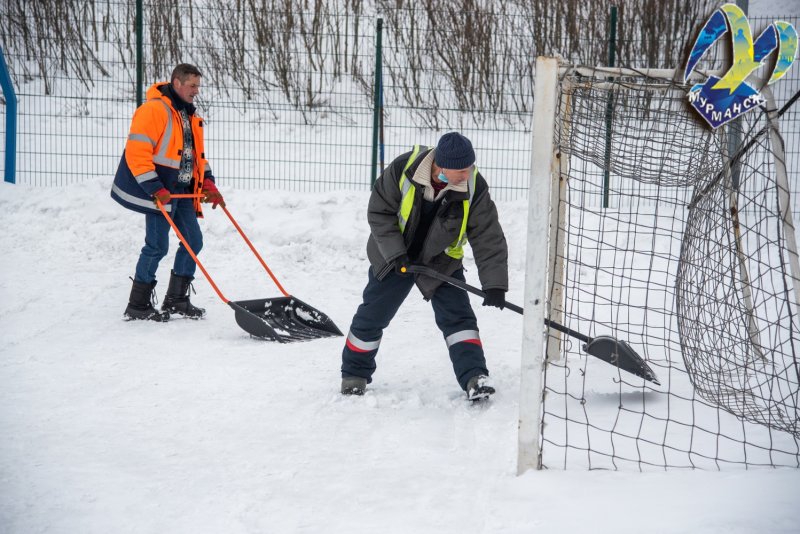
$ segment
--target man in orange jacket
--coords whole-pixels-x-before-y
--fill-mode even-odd
[[[198,254],[203,244],[198,218],[202,218],[200,201],[225,206],[204,152],[203,119],[195,112],[194,99],[199,93],[202,74],[196,66],[181,63],[173,70],[170,82],[156,83],[148,89],[146,102],[137,109],[133,117],[126,145],[112,187],[111,196],[124,207],[145,214],[145,243],[136,266],[130,298],[123,316],[128,320],[168,321],[171,312],[195,319],[203,318],[205,311],[189,302],[189,290],[197,266],[182,243],[177,251],[166,295],[160,312],[152,305],[158,264],[168,252],[170,225],[156,205],[156,200],[163,205],[194,252]],[[172,195],[186,193],[203,194],[202,199],[174,199]]]

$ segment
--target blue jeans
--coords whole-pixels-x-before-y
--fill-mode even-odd
[[[145,237],[145,243],[136,266],[135,277],[136,282],[150,283],[156,279],[156,273],[160,260],[167,255],[169,247],[169,236],[171,228],[167,220],[161,213],[155,214],[147,213],[145,217],[146,232]],[[196,255],[200,253],[203,245],[202,234],[193,205],[193,199],[174,199],[172,203],[171,218]],[[181,242],[176,254],[173,269],[175,275],[193,277],[196,269],[196,264]]]

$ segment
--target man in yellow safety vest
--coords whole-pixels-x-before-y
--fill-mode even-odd
[[[463,245],[470,243],[483,290],[487,296],[482,304],[503,309],[508,285],[507,246],[494,203],[490,197],[487,183],[475,165],[476,158],[471,142],[460,133],[451,132],[442,136],[434,149],[418,145],[392,162],[376,182],[368,205],[368,220],[371,232],[367,246],[370,268],[362,302],[353,319],[342,354],[342,395],[363,395],[376,368],[375,359],[384,331],[415,284],[425,299],[431,301],[437,325],[443,334],[459,385],[471,400],[487,397],[495,391],[488,381],[488,371],[475,316],[464,291],[425,275],[412,276],[403,269],[412,264],[422,265],[463,281]]]

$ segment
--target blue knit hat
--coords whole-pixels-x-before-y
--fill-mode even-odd
[[[446,169],[458,170],[467,168],[474,164],[476,159],[474,151],[470,140],[457,132],[450,132],[443,135],[440,139],[435,150],[434,156],[436,165],[441,168]]]

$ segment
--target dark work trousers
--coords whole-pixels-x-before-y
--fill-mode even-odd
[[[369,383],[376,368],[375,361],[383,331],[389,324],[414,285],[414,276],[400,276],[392,271],[382,280],[377,280],[369,268],[369,279],[363,293],[363,302],[358,308],[351,325],[342,355],[342,377],[353,376],[366,378]],[[487,375],[486,362],[478,333],[477,322],[466,292],[445,283],[437,288],[431,300],[436,322],[445,339],[456,377],[462,389],[466,389],[469,379],[476,375]],[[465,281],[462,269],[452,274],[455,278]]]

